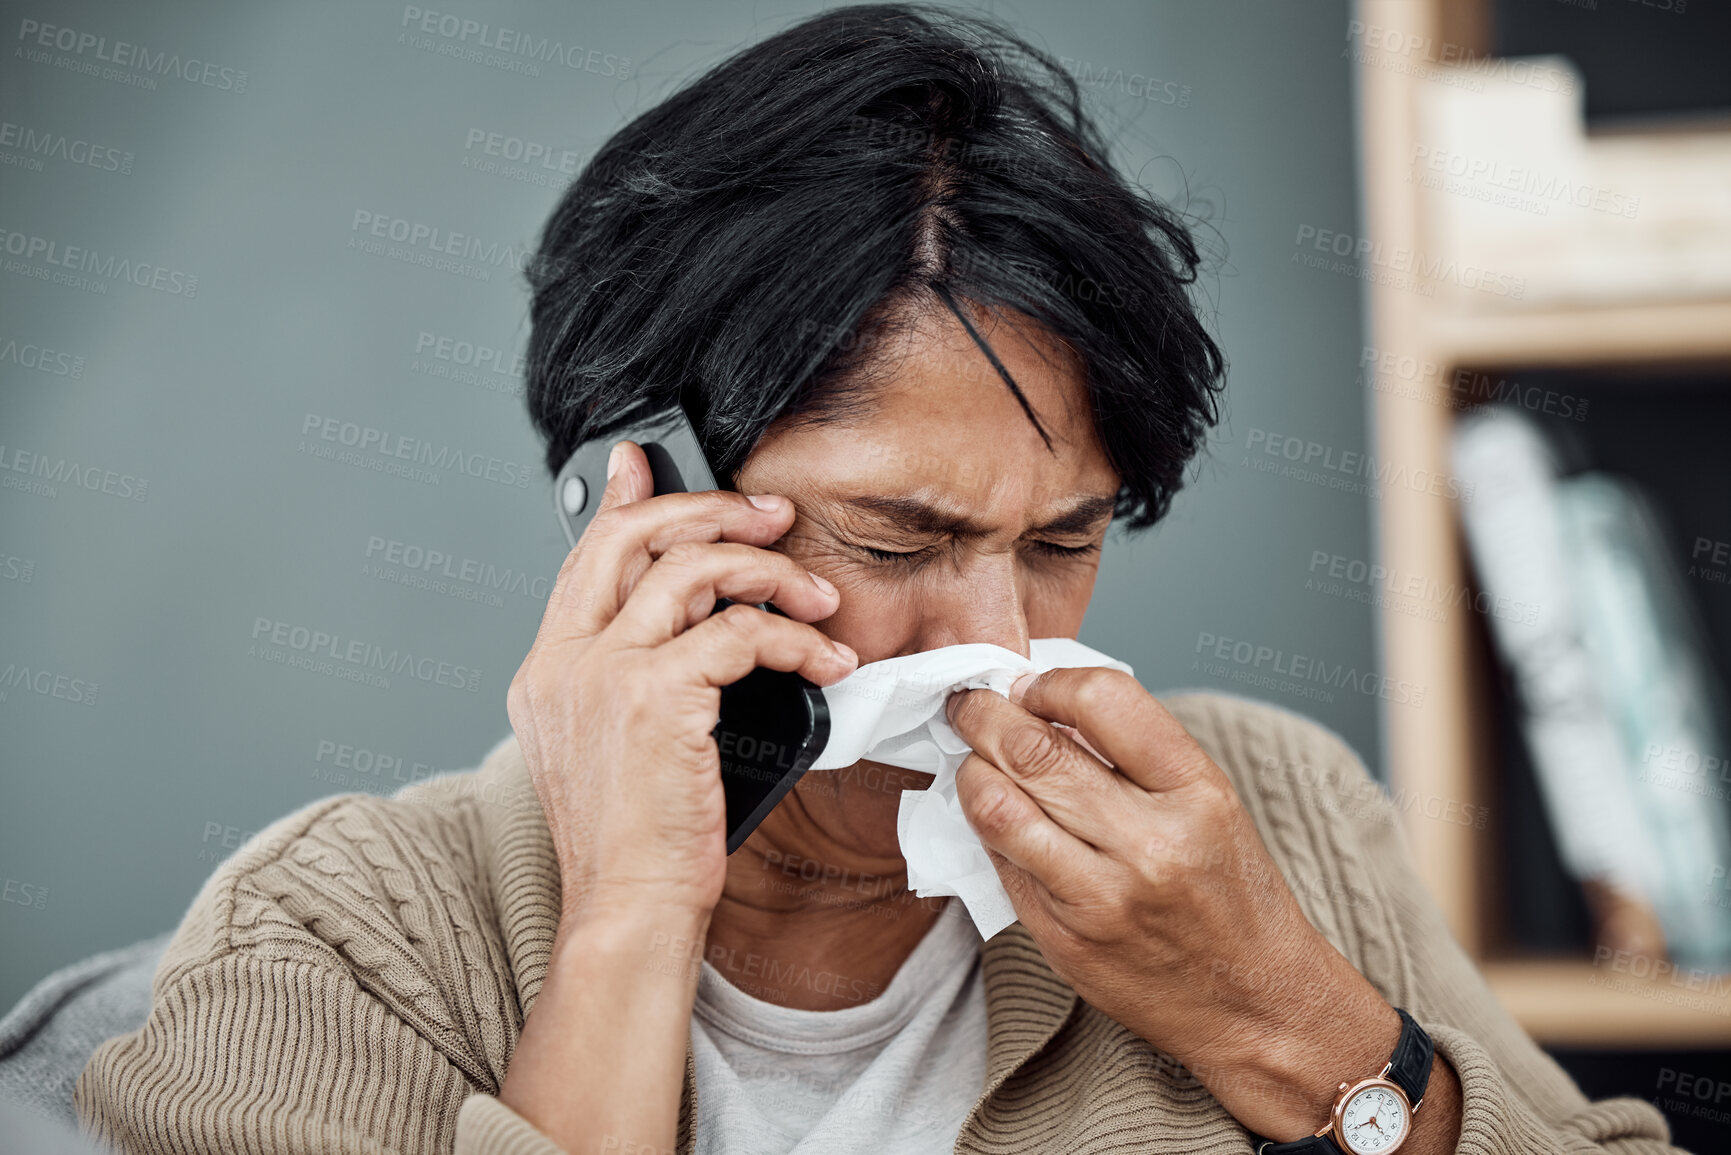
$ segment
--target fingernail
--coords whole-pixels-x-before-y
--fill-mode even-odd
[[[962,692],[958,691],[950,694],[946,699],[944,705],[944,709],[946,720],[952,720],[954,710]]]
[[[832,596],[836,596],[838,592],[835,586],[824,578],[814,572],[808,572],[808,576],[820,591]]]
[[[607,465],[606,476],[609,482],[621,465],[623,456],[622,450],[623,442],[615,444],[610,452]]]
[[[1017,678],[1010,687],[1008,697],[1011,702],[1019,702],[1029,686],[1038,675],[1032,671]]]
[[[749,495],[748,501],[761,510],[768,512],[776,512],[780,510],[785,499],[777,495]]]
[[[858,661],[857,653],[844,643],[831,638],[830,643],[832,647],[841,658],[848,663],[857,665]]]

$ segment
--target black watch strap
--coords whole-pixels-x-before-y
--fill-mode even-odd
[[[1298,1140],[1277,1144],[1267,1141],[1260,1141],[1254,1149],[1259,1155],[1346,1155],[1330,1136],[1318,1136],[1312,1135]]]
[[[1404,1009],[1396,1008],[1401,1022],[1401,1032],[1389,1060],[1390,1066],[1387,1077],[1403,1090],[1414,1111],[1418,1109],[1427,1088],[1434,1057],[1434,1044],[1428,1035]],[[1256,1155],[1345,1155],[1331,1135],[1313,1135],[1285,1143],[1276,1143],[1254,1137]]]
[[[1401,1087],[1413,1109],[1417,1110],[1425,1094],[1433,1065],[1434,1044],[1428,1035],[1404,1009],[1396,1008],[1402,1024],[1401,1033],[1390,1059],[1391,1068],[1387,1077]]]

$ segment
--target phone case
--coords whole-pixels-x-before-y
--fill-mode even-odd
[[[829,735],[829,711],[821,688],[798,674],[759,667],[738,682],[722,688],[718,722],[712,733],[719,747],[727,813],[727,853],[732,854],[777,805],[821,753]],[[675,406],[579,446],[553,481],[554,505],[568,541],[574,548],[594,514],[606,484],[606,464],[612,446],[623,439],[642,446],[654,475],[654,493],[697,492],[720,488],[682,407]],[[731,602],[723,598],[716,603],[717,612]],[[766,603],[758,607],[772,613],[780,611]]]

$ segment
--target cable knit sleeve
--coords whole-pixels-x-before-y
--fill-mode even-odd
[[[327,799],[274,824],[211,876],[183,921],[155,976],[151,1012],[142,1028],[101,1045],[79,1079],[75,1101],[83,1124],[95,1137],[127,1153],[238,1155],[340,1152],[553,1155],[558,1149],[494,1098],[521,1024],[496,935],[489,933],[485,894],[449,865],[475,837],[458,810],[395,807],[384,799]]]
[[[1397,810],[1348,745],[1324,727],[1290,712],[1217,694],[1177,697],[1168,705],[1231,777],[1307,915],[1393,1004],[1403,1006],[1424,1026],[1459,1077],[1463,1095],[1460,1155],[1538,1155],[1605,1152],[1620,1155],[1676,1155],[1663,1115],[1649,1103],[1629,1097],[1591,1102],[1505,1011],[1454,937],[1416,871]]]

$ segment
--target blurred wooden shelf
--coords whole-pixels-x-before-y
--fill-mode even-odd
[[[1537,365],[1562,367],[1676,360],[1731,359],[1731,302],[1730,298],[1681,301],[1651,301],[1529,310],[1510,307],[1496,312],[1468,314],[1438,311],[1430,316],[1436,349],[1456,365],[1500,366]]]
[[[1454,415],[1446,385],[1453,371],[1731,363],[1731,298],[1719,287],[1703,287],[1692,297],[1685,280],[1675,281],[1677,300],[1660,299],[1670,283],[1649,265],[1620,301],[1572,304],[1569,266],[1531,266],[1517,271],[1536,268],[1555,303],[1468,297],[1440,279],[1368,279],[1367,347],[1406,363],[1427,366],[1428,390],[1372,387],[1376,456],[1409,469],[1448,474]],[[1506,881],[1497,876],[1492,833],[1425,819],[1409,809],[1405,826],[1415,863],[1461,946],[1478,962],[1494,994],[1540,1044],[1620,1050],[1672,1046],[1731,1047],[1731,976],[1636,977],[1625,968],[1579,960],[1525,960],[1500,956],[1491,914]],[[1428,253],[1431,266],[1484,255],[1453,250],[1449,236],[1471,245],[1484,237],[1439,230],[1436,201],[1411,180],[1427,75],[1435,71],[1437,45],[1482,52],[1485,5],[1441,0],[1357,0],[1354,18],[1362,28],[1376,28],[1382,44],[1423,45],[1429,68],[1367,52],[1360,61],[1357,91],[1365,234],[1382,253]],[[1434,622],[1390,608],[1380,618],[1386,679],[1428,687],[1423,710],[1388,708],[1384,713],[1389,786],[1402,794],[1500,810],[1498,767],[1484,657],[1466,614]],[[1455,507],[1447,499],[1390,486],[1376,503],[1379,559],[1390,570],[1456,588],[1470,581]],[[1673,198],[1694,192],[1687,183],[1653,196],[1654,215],[1676,223],[1667,238],[1655,234],[1654,262],[1689,229],[1691,206]],[[1674,141],[1693,165],[1706,148],[1717,173],[1728,155],[1713,141]],[[1651,150],[1648,141],[1619,142],[1626,173],[1639,172]],[[1713,200],[1698,219],[1721,222],[1727,200]],[[1614,257],[1626,246],[1588,255]]]
[[[1663,1047],[1702,1048],[1731,1046],[1731,975],[1705,976],[1684,971],[1673,979],[1640,978],[1586,961],[1486,961],[1480,965],[1497,998],[1541,1045],[1606,1049]]]

